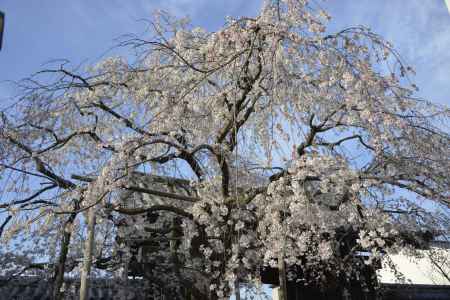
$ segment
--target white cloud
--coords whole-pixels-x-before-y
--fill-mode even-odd
[[[388,40],[393,43],[407,63],[415,67],[417,74],[415,81],[421,89],[420,95],[437,102],[450,104],[450,21],[450,16],[443,0],[426,1],[420,0],[411,0],[373,1],[363,0],[359,1],[345,0],[329,1],[329,5],[334,15],[335,27],[359,24],[368,26]]]

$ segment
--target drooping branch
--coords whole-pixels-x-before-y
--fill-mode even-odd
[[[56,185],[49,185],[39,190],[35,193],[24,199],[13,201],[7,204],[0,204],[0,208],[6,208],[10,207],[14,205],[23,204],[31,201],[43,193],[56,187]]]
[[[50,179],[54,182],[60,187],[66,189],[72,189],[76,187],[76,185],[70,181],[63,178],[57,175],[53,172],[48,169],[40,158],[36,154],[32,149],[18,141],[12,137],[8,135],[7,137],[12,143],[25,152],[29,155],[35,163],[36,170]]]

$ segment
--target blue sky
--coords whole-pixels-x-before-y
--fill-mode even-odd
[[[262,1],[256,0],[241,1],[237,0],[130,0],[126,1],[112,0],[81,0],[73,1],[41,0],[37,1],[1,0],[0,9],[6,13],[6,25],[3,49],[0,53],[0,82],[7,80],[18,80],[42,68],[43,64],[53,59],[68,58],[74,65],[98,60],[114,43],[114,39],[123,34],[144,32],[145,25],[140,19],[149,19],[153,9],[164,9],[178,15],[189,15],[195,25],[215,30],[224,23],[224,16],[256,15]],[[350,25],[360,24],[368,26],[385,37],[395,45],[407,61],[417,69],[416,82],[420,88],[420,96],[442,104],[450,104],[450,15],[443,0],[381,0],[377,1],[363,0],[329,0],[321,3],[333,16],[330,25],[331,30],[338,30]],[[5,99],[13,92],[9,84],[0,83],[0,107],[4,107]]]

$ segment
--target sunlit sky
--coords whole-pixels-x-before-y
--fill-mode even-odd
[[[0,53],[0,108],[4,104],[7,97],[13,93],[12,86],[2,81],[20,79],[42,68],[43,64],[51,60],[63,58],[68,59],[75,65],[95,61],[108,54],[107,50],[115,44],[114,39],[123,34],[130,33],[142,33],[146,27],[142,19],[149,19],[153,10],[163,9],[180,16],[189,14],[195,26],[203,26],[210,30],[217,30],[224,22],[225,16],[256,15],[261,5],[261,1],[255,0],[130,0],[126,1],[112,0],[81,0],[73,1],[41,0],[37,1],[1,0],[0,9],[6,13],[6,25],[4,37],[4,47]],[[416,83],[421,89],[419,95],[438,103],[449,104],[450,86],[450,15],[444,0],[381,0],[377,1],[365,0],[317,0],[333,17],[330,23],[330,30],[339,30],[346,26],[359,24],[368,26],[385,37],[397,47],[408,63],[416,67],[417,72]]]
[[[149,19],[153,10],[162,9],[179,16],[189,15],[195,26],[201,26],[213,31],[223,25],[225,16],[256,15],[261,5],[261,1],[253,0],[119,0],[79,0],[75,1],[43,0],[36,1],[2,0],[0,4],[0,10],[6,13],[6,21],[3,48],[0,52],[0,108],[5,106],[14,90],[7,80],[19,80],[42,68],[44,63],[54,59],[68,59],[75,65],[96,61],[109,54],[108,49],[115,45],[114,39],[123,34],[132,33],[142,33],[145,29],[144,19]],[[410,65],[414,66],[417,72],[415,80],[420,89],[419,95],[437,103],[450,105],[450,14],[445,0],[331,0],[325,1],[317,0],[333,17],[329,25],[331,30],[336,31],[351,25],[366,25],[392,42]]]

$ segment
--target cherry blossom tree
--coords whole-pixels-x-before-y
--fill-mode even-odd
[[[66,62],[58,63],[18,83],[21,92],[14,105],[1,113],[0,130],[1,220],[0,231],[4,253],[17,253],[26,269],[38,265],[53,282],[55,299],[61,299],[64,276],[80,273],[83,253],[92,253],[86,261],[102,276],[127,275],[135,255],[125,240],[137,235],[147,240],[155,250],[147,253],[153,269],[143,275],[164,294],[179,299],[188,287],[194,299],[226,299],[240,283],[259,283],[263,267],[278,267],[281,286],[292,280],[317,285],[344,284],[352,280],[369,281],[361,272],[365,265],[378,262],[383,253],[401,251],[426,241],[426,234],[442,234],[441,225],[423,212],[432,206],[446,211],[449,206],[449,156],[448,109],[415,96],[416,85],[412,84],[413,69],[405,64],[393,46],[364,26],[350,27],[336,33],[327,32],[326,25],[331,17],[315,3],[305,0],[265,1],[258,17],[231,18],[216,33],[194,27],[185,19],[176,19],[160,11],[151,21],[151,34],[144,38],[131,36],[120,44],[135,56],[106,58],[95,65],[84,68],[70,68]],[[95,228],[95,235],[84,251],[84,240],[89,236],[85,228]],[[138,180],[164,180],[164,189],[160,183],[144,187]],[[362,260],[361,251],[369,253],[368,259]]]

